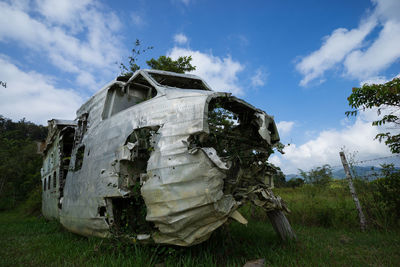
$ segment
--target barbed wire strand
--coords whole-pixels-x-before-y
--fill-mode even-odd
[[[389,158],[400,157],[400,155],[393,155],[391,156],[381,157],[379,158],[369,159],[357,161],[352,164],[363,163],[373,161],[385,159]]]

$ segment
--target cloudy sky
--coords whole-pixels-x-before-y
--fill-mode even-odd
[[[288,144],[285,155],[273,155],[271,161],[279,166],[287,173],[295,173],[299,167],[305,170],[325,164],[339,165],[338,153],[343,147],[349,152],[357,152],[358,160],[390,156],[388,149],[373,138],[380,130],[370,124],[376,116],[376,112],[366,112],[355,118],[348,118],[343,114],[349,109],[347,100],[352,88],[364,83],[387,81],[400,74],[400,0],[310,1],[250,1],[168,0],[160,1],[49,0],[2,0],[0,4],[0,79],[6,87],[0,85],[0,114],[13,120],[26,119],[44,125],[49,118],[73,119],[77,108],[95,92],[119,73],[117,62],[125,62],[136,39],[140,39],[144,46],[155,46],[139,58],[143,68],[145,60],[167,54],[173,58],[190,54],[197,69],[193,72],[205,79],[215,90],[231,92],[275,117],[283,143]]]

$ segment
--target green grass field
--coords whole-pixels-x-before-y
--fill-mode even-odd
[[[210,240],[200,245],[188,248],[182,248],[167,246],[146,246],[114,240],[106,240],[95,238],[87,238],[67,232],[55,221],[47,221],[40,217],[24,216],[17,212],[0,213],[0,266],[153,266],[157,264],[161,266],[242,266],[246,261],[265,257],[266,266],[395,266],[400,264],[400,231],[379,231],[373,230],[363,233],[355,229],[348,230],[339,228],[293,225],[298,237],[298,242],[285,244],[280,241],[268,221],[251,221],[247,227],[234,222],[225,229],[215,232]]]

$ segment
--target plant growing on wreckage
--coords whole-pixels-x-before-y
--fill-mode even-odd
[[[192,57],[190,56],[181,56],[174,60],[170,57],[162,55],[157,59],[152,58],[146,61],[146,63],[151,69],[167,71],[178,73],[184,73],[196,70],[196,66],[191,65]],[[140,55],[154,48],[153,46],[149,46],[145,48],[142,48],[141,41],[138,39],[136,39],[134,46],[131,51],[132,55],[128,57],[128,67],[123,62],[119,63],[120,75],[128,79],[138,70],[141,68],[138,64],[139,59]]]

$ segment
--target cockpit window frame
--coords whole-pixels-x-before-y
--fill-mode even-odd
[[[163,94],[158,89],[148,77],[142,73],[135,73],[135,75],[130,78],[126,83],[120,82],[116,82],[112,84],[107,88],[101,118],[102,120],[106,120],[123,111],[141,104],[141,103],[146,102],[158,97]],[[133,104],[127,107],[122,109],[115,112],[114,110],[115,98],[116,94],[123,94],[128,95],[129,99],[134,96],[130,95],[131,85],[135,85],[135,80],[140,76],[150,85],[136,84],[136,86],[149,87],[148,97],[147,95],[144,100]],[[117,92],[118,89],[121,92]]]
[[[147,75],[147,77],[153,81],[157,86],[165,88],[170,88],[188,90],[192,89],[192,90],[213,91],[211,88],[204,80],[197,76],[189,74],[182,74],[163,71],[155,70],[143,70]],[[152,76],[154,75],[161,75],[179,78],[195,80],[201,82],[203,89],[193,88],[186,88],[171,86],[163,84],[161,84]]]

